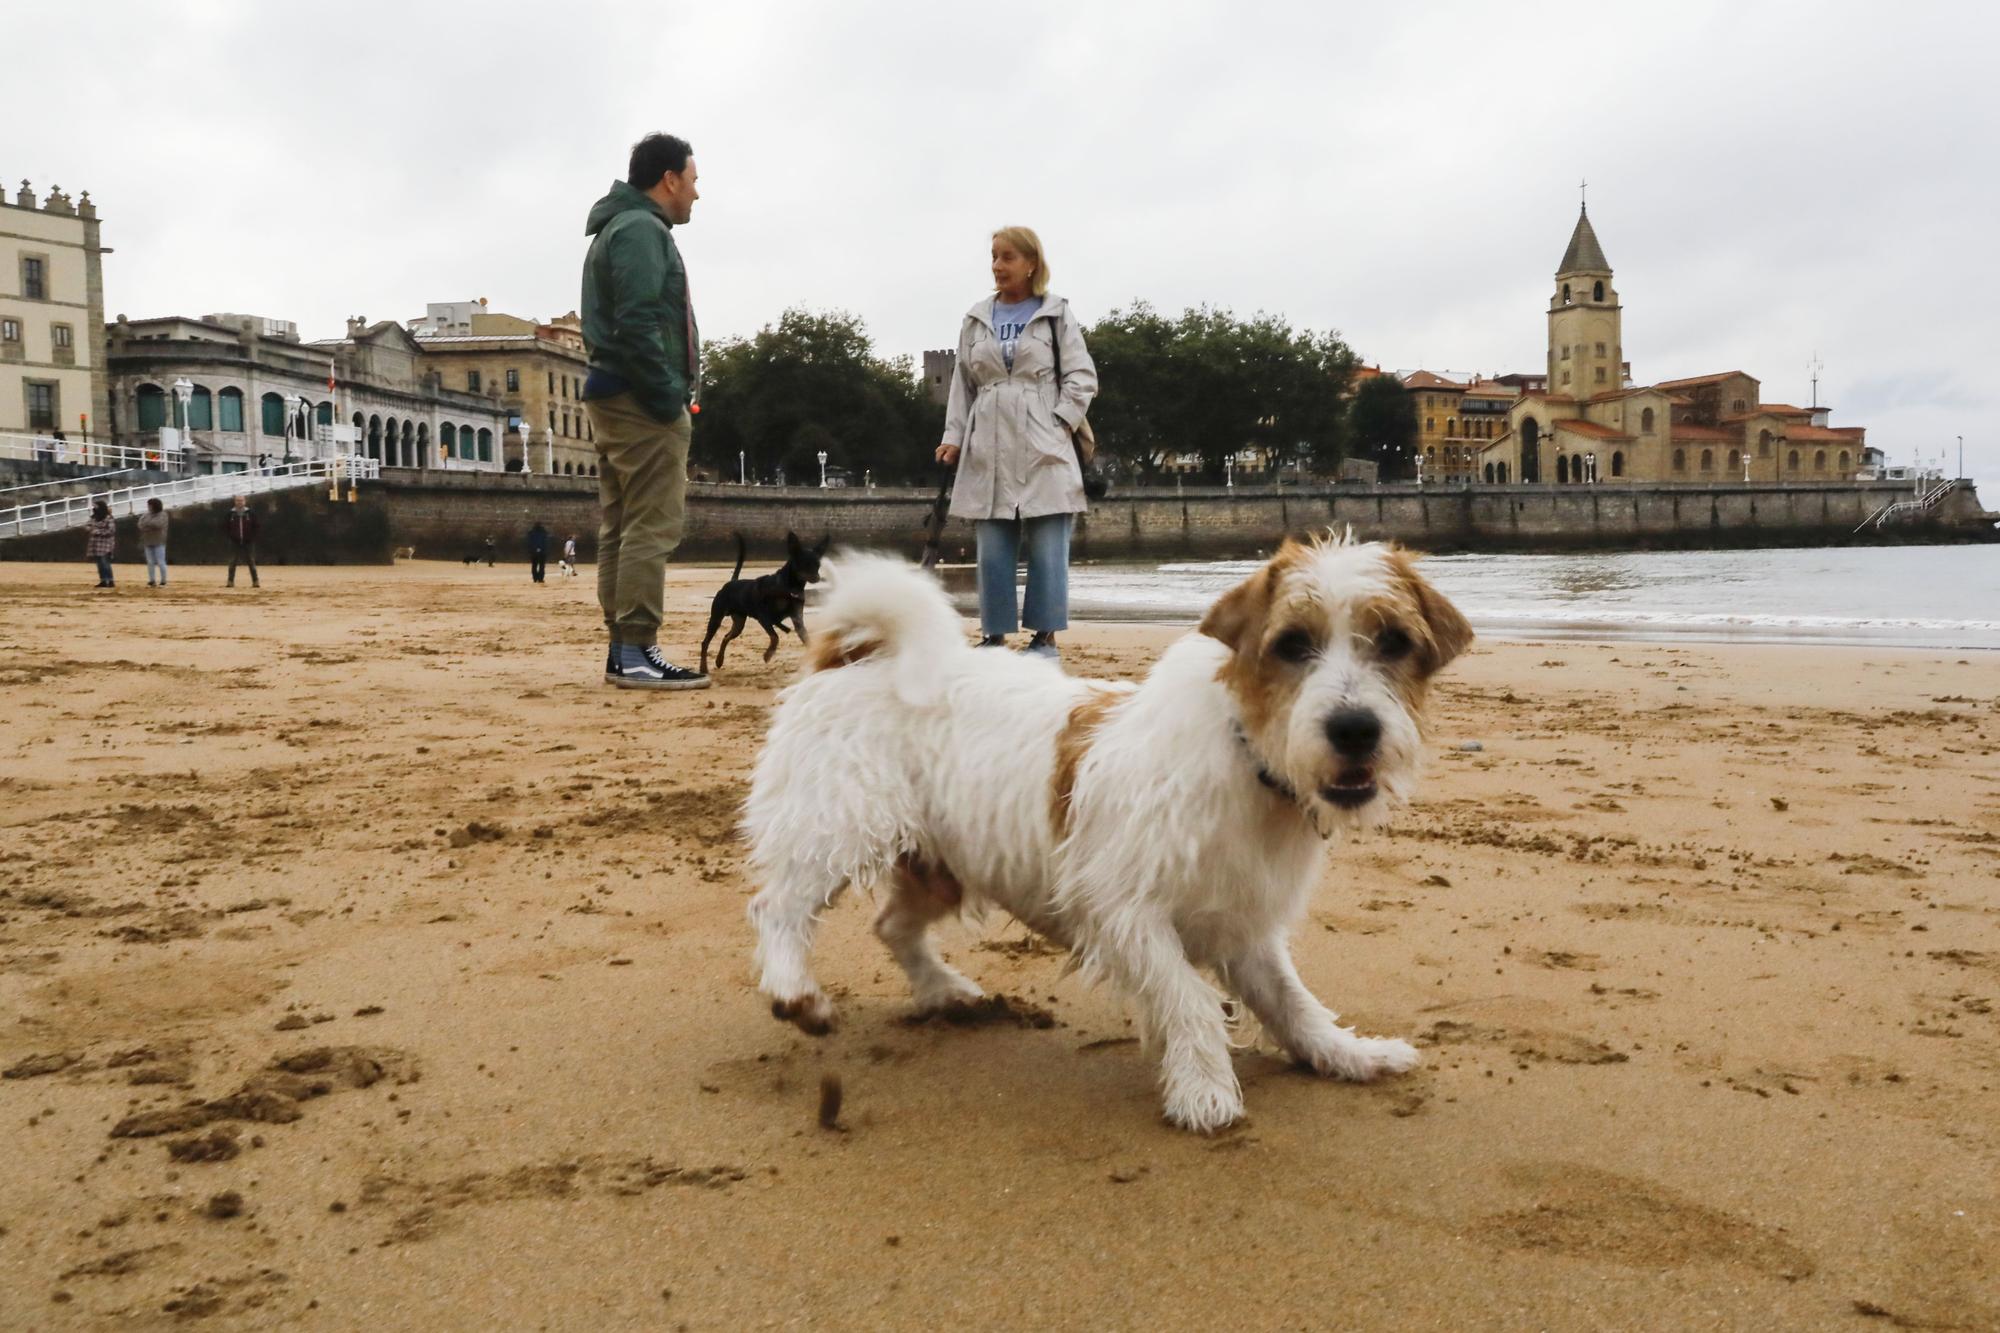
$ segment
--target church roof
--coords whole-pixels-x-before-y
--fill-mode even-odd
[[[1614,441],[1630,441],[1633,437],[1600,423],[1578,418],[1572,419],[1557,419],[1550,424],[1553,430],[1577,434],[1594,439]]]
[[[1688,387],[1717,382],[1734,377],[1754,378],[1739,370],[1712,373],[1698,376],[1658,381],[1653,387],[1661,389]]]
[[[1557,271],[1558,275],[1573,272],[1611,272],[1611,267],[1603,252],[1585,209],[1580,214],[1567,249]]]

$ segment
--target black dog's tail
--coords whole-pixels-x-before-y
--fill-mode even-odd
[[[745,541],[740,531],[735,533],[737,549],[737,558],[735,568],[731,577],[731,582],[740,578],[746,557],[746,548]]]

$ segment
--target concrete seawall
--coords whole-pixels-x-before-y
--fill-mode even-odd
[[[1857,536],[1854,530],[1889,503],[1911,497],[1907,483],[1830,482],[1798,484],[1417,487],[1413,485],[1128,489],[1099,503],[1078,522],[1072,549],[1079,560],[1225,558],[1269,550],[1284,536],[1349,525],[1363,538],[1391,538],[1431,551],[1497,550],[1672,549],[1996,540],[1993,522],[1967,484],[1920,518]],[[328,505],[323,491],[290,492],[259,498],[272,563],[363,563],[388,561],[397,548],[413,547],[421,557],[454,559],[479,551],[491,535],[503,560],[524,559],[523,534],[537,520],[551,530],[552,552],[573,532],[585,559],[593,558],[598,511],[597,481],[572,477],[386,469],[380,482],[363,484],[358,505]],[[698,483],[690,487],[687,533],[676,560],[732,560],[739,530],[759,562],[778,554],[787,528],[810,538],[830,532],[837,544],[915,553],[921,545],[934,491],[750,487]],[[61,533],[0,543],[0,559],[73,559],[82,548],[81,533]],[[204,532],[216,523],[192,512],[175,526],[174,556],[195,564],[216,557]],[[968,557],[974,542],[969,524],[952,520],[944,533],[947,559]]]

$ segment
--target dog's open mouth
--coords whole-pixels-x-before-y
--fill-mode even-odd
[[[1320,793],[1323,799],[1336,806],[1345,809],[1357,808],[1376,798],[1378,790],[1372,766],[1353,766],[1342,769],[1330,783],[1322,787]]]

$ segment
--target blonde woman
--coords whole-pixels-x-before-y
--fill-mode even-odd
[[[1002,647],[1024,620],[1032,636],[1026,651],[1053,659],[1059,656],[1054,634],[1067,628],[1069,544],[1074,516],[1086,509],[1082,475],[1072,437],[1097,391],[1096,371],[1078,326],[1062,297],[1049,293],[1049,268],[1039,237],[1027,227],[1003,227],[990,238],[994,293],[975,303],[962,322],[943,438],[935,457],[957,470],[949,513],[975,524],[982,646]],[[1025,546],[1028,568],[1025,607],[1016,602],[1015,572]]]

